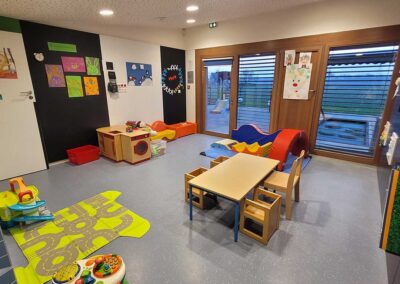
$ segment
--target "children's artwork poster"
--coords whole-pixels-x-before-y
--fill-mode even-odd
[[[300,67],[304,68],[308,68],[310,66],[311,62],[312,52],[301,52],[299,56],[299,63]]]
[[[82,81],[80,76],[76,76],[68,75],[66,76],[65,76],[67,85],[68,93],[69,98],[82,97],[84,96],[82,86]]]
[[[162,89],[167,93],[171,95],[179,94],[181,93],[183,88],[184,88],[184,81],[183,72],[181,67],[177,65],[171,65],[168,67],[163,69],[162,74]]]
[[[294,64],[296,51],[294,50],[285,50],[285,55],[284,66],[286,66]]]
[[[2,48],[0,51],[0,78],[7,79],[17,79],[17,73],[15,61],[12,53],[11,48]]]
[[[84,77],[83,80],[84,80],[85,92],[86,96],[98,96],[99,94],[99,90],[97,77]]]
[[[285,99],[307,100],[309,92],[312,67],[310,63],[308,68],[303,68],[297,64],[293,64],[286,67],[285,79],[283,97]]]
[[[127,74],[127,80],[128,86],[152,86],[153,82],[152,81],[152,64],[134,63],[126,62]]]
[[[59,65],[45,64],[46,73],[47,73],[48,84],[50,88],[57,87],[66,87],[66,84],[62,67],[63,66]]]
[[[93,57],[85,57],[86,64],[87,70],[87,75],[96,76],[101,75],[100,66],[100,62],[99,58]]]
[[[86,72],[86,69],[84,59],[81,57],[72,57],[62,56],[61,58],[64,71],[65,72]]]

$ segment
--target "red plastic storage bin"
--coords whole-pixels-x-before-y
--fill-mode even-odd
[[[91,145],[86,145],[84,146],[67,150],[67,153],[69,161],[74,164],[79,165],[83,164],[99,159],[100,151],[98,147]]]

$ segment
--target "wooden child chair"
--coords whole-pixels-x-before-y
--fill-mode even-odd
[[[207,171],[207,169],[202,167],[194,170],[189,173],[185,173],[185,201],[189,203],[189,181],[195,177]],[[192,187],[192,191],[193,197],[192,201],[193,205],[201,209],[205,208],[204,207],[204,197],[207,193],[195,187]]]
[[[257,240],[266,245],[272,235],[279,227],[280,213],[281,199],[280,195],[270,192],[258,187],[255,193],[254,201],[249,199],[245,199],[241,209],[240,226],[240,231],[248,236]],[[250,219],[262,226],[262,234],[260,235],[250,230],[245,227],[245,223],[246,219]],[[272,202],[268,202],[260,199],[260,195],[270,200]]]
[[[285,173],[277,171],[274,171],[264,182],[264,187],[271,190],[285,192],[286,196],[286,219],[290,220],[292,215],[292,195],[293,187],[295,190],[295,201],[299,203],[300,195],[300,178],[302,169],[302,165],[305,153],[304,149],[297,158],[294,162],[291,169],[290,174]]]

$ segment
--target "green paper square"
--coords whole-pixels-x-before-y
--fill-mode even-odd
[[[87,74],[90,75],[101,75],[100,66],[100,62],[99,58],[93,57],[85,57],[86,64],[87,70]]]
[[[48,49],[51,51],[68,52],[72,53],[76,53],[77,52],[76,45],[74,44],[62,43],[52,42],[48,42]]]
[[[68,75],[66,78],[68,92],[68,96],[71,98],[76,97],[84,97],[82,85],[82,81],[80,76],[73,76]]]

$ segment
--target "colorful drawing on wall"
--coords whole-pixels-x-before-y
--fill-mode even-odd
[[[67,84],[68,91],[68,95],[70,98],[79,97],[83,97],[83,93],[81,77],[79,76],[72,76],[69,75],[65,76]]]
[[[85,57],[86,64],[87,70],[87,74],[90,75],[101,75],[100,66],[100,62],[99,58],[93,57]]]
[[[64,71],[65,72],[86,72],[86,70],[84,60],[82,57],[70,57],[62,56],[61,58]]]
[[[150,86],[153,84],[152,79],[152,64],[134,63],[126,62],[127,76],[127,80],[128,86]]]
[[[84,80],[85,92],[86,96],[95,96],[99,95],[99,90],[97,77],[84,77],[83,80]]]
[[[309,68],[309,67],[311,63],[312,52],[301,52],[299,56],[299,66],[302,68]]]
[[[385,210],[383,226],[381,235],[380,246],[383,250],[393,254],[400,255],[400,192],[399,169],[394,170],[387,198],[386,206]]]
[[[295,59],[295,55],[296,51],[294,50],[285,50],[285,55],[284,66],[286,66],[294,64]]]
[[[286,69],[284,89],[283,96],[284,99],[288,99],[307,100],[310,86],[311,73],[312,69],[312,64],[309,64],[309,68],[301,68],[298,64],[287,65]]]
[[[0,51],[0,78],[9,79],[17,79],[17,72],[15,62],[10,48],[2,48]]]
[[[46,64],[45,67],[47,75],[48,83],[49,87],[66,87],[66,84],[62,67],[61,65],[56,65]]]
[[[162,73],[162,89],[166,92],[171,95],[179,94],[182,93],[182,89],[184,88],[184,81],[182,68],[177,65],[170,65],[169,67],[165,68],[164,69]]]
[[[74,44],[63,43],[51,42],[47,42],[49,51],[54,51],[65,52],[76,53],[77,51],[76,45]]]

